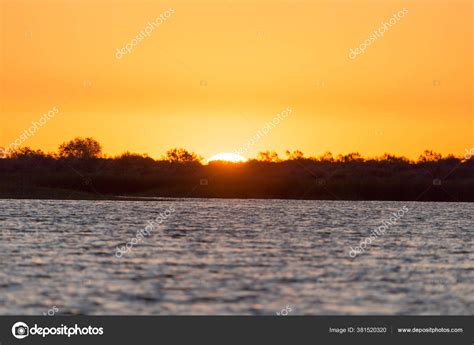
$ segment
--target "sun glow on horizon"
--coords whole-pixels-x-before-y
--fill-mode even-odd
[[[234,153],[220,153],[208,158],[207,162],[218,161],[223,161],[235,163],[245,162],[247,159],[244,157],[238,154]]]

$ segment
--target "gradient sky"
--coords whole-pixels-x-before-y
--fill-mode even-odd
[[[236,150],[248,141],[264,124],[286,108],[291,107],[294,112],[244,155],[252,158],[259,151],[270,149],[282,153],[287,149],[300,149],[307,155],[317,155],[329,150],[336,154],[357,151],[368,157],[389,152],[416,158],[426,147],[442,153],[463,154],[465,148],[474,147],[472,46],[473,14],[472,1],[355,1],[343,0],[321,1],[280,1],[258,0],[181,1],[59,0],[54,1],[0,0],[0,57],[1,107],[0,146],[7,146],[44,113],[56,105],[61,111],[23,145],[48,151],[55,150],[60,143],[78,136],[92,136],[101,142],[107,154],[114,155],[128,150],[158,157],[171,147],[185,147],[206,157]],[[169,7],[176,12],[121,59],[115,59],[116,50],[123,46]],[[394,14],[404,8],[408,10],[407,14],[354,60],[349,59],[349,48],[355,48]]]

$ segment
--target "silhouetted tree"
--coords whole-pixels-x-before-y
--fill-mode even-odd
[[[181,148],[174,148],[169,150],[168,150],[163,158],[167,161],[171,162],[180,163],[200,163],[201,159],[203,158],[193,152],[190,152],[185,149]]]
[[[432,162],[441,160],[442,156],[442,155],[431,150],[425,150],[423,154],[419,156],[418,161],[421,162]]]
[[[39,150],[34,150],[28,147],[24,147],[16,149],[15,150],[9,153],[9,157],[14,158],[33,158],[31,157],[39,158],[46,157],[45,153],[42,151],[38,149]]]
[[[92,138],[76,138],[68,142],[64,143],[59,146],[59,151],[58,153],[60,157],[67,158],[73,157],[74,158],[99,158],[102,152],[102,148],[99,142]]]
[[[350,153],[346,155],[338,155],[338,159],[337,160],[341,162],[363,162],[364,160],[364,159],[359,153],[355,152],[356,153]]]
[[[258,161],[269,162],[276,162],[280,161],[280,160],[277,153],[274,151],[270,151],[266,150],[268,151],[263,151],[258,153],[257,159]]]
[[[304,156],[303,152],[299,150],[295,150],[292,152],[291,152],[288,150],[287,149],[285,153],[288,158],[288,160],[300,160],[304,158]]]
[[[127,151],[115,158],[118,159],[133,159],[137,158],[144,159],[150,159],[150,157],[146,154],[130,153],[132,152]]]
[[[328,151],[325,152],[325,153],[318,157],[319,161],[330,162],[334,162],[334,158],[332,153]]]
[[[376,159],[379,161],[382,161],[394,163],[398,162],[399,163],[406,163],[410,161],[406,158],[407,157],[393,155],[391,154],[385,153],[384,155]]]

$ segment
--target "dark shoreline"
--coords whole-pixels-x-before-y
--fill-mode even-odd
[[[146,201],[153,202],[159,202],[174,201],[177,199],[184,201],[195,199],[220,199],[227,200],[231,199],[240,200],[293,200],[316,201],[351,201],[355,202],[370,201],[389,202],[393,201],[404,202],[431,202],[466,203],[474,202],[474,200],[447,200],[425,199],[421,200],[405,199],[345,199],[313,198],[281,198],[249,197],[245,198],[237,197],[197,196],[199,195],[187,196],[139,196],[97,195],[95,194],[81,193],[69,195],[72,191],[65,191],[66,193],[57,193],[57,191],[51,191],[51,193],[43,194],[33,193],[30,195],[19,195],[5,194],[0,191],[0,200],[44,200],[97,201],[137,201],[142,202]]]
[[[327,161],[310,159],[302,159],[273,162],[252,161],[235,164],[218,162],[206,165],[193,162],[189,163],[158,161],[148,158],[132,156],[118,159],[97,158],[93,159],[66,159],[47,157],[29,157],[0,159],[0,199],[108,200],[151,201],[157,198],[203,198],[248,199],[317,200],[340,200],[409,201],[474,202],[474,159],[466,160],[451,157],[435,161],[411,162],[399,159],[375,160]]]

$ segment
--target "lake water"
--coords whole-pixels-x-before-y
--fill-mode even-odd
[[[163,199],[155,201],[82,201],[0,200],[0,314],[23,314],[40,315],[45,312],[65,314],[231,314],[259,315],[279,312],[295,314],[474,314],[474,304],[473,203],[365,202],[335,201],[185,199],[184,199]],[[350,256],[350,248],[356,246],[404,206],[408,210],[354,258]],[[154,226],[150,236],[136,235],[161,214],[162,224]],[[115,251],[130,241],[126,251]]]

